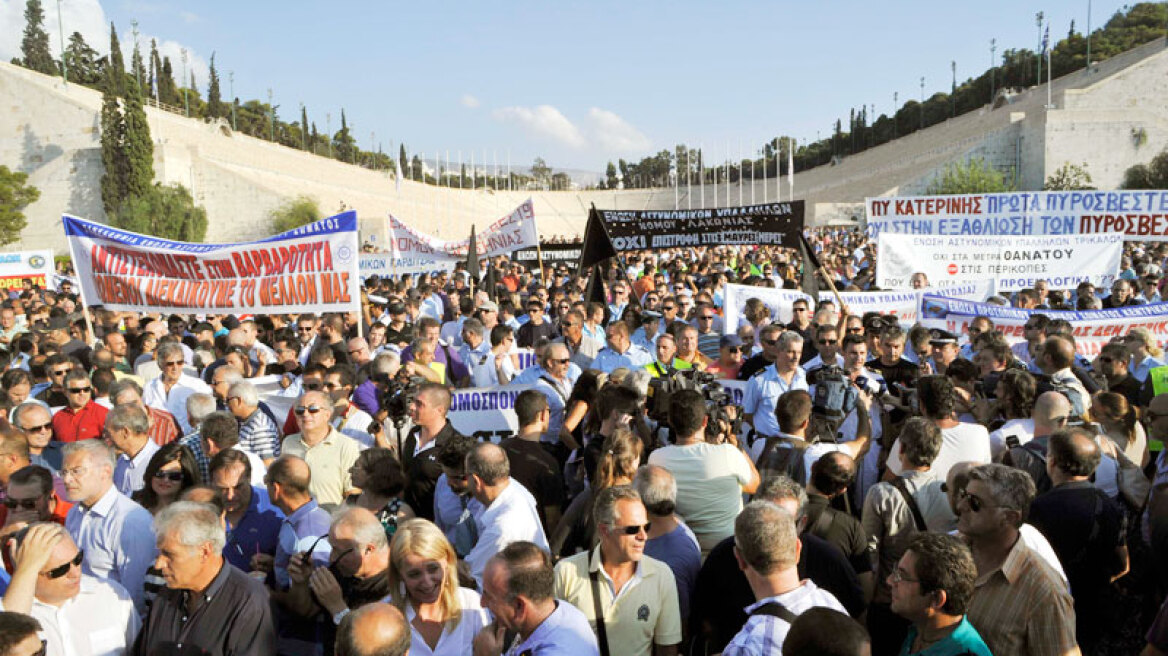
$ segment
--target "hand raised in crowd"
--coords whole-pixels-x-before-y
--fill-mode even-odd
[[[28,568],[39,572],[47,563],[56,544],[62,540],[65,534],[65,528],[55,523],[40,523],[31,526],[18,547],[14,541],[10,544],[10,552],[16,570]]]
[[[302,585],[308,582],[313,572],[313,564],[311,561],[311,555],[307,553],[297,554],[289,560],[287,569],[291,582],[296,585]]]
[[[330,570],[323,567],[317,567],[311,574],[308,580],[309,586],[318,601],[329,613],[333,615],[347,608],[340,585]]]

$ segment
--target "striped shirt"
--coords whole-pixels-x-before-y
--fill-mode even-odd
[[[978,576],[967,616],[994,654],[1026,654],[1037,656],[1066,654],[1076,646],[1075,630],[1076,624],[1072,598],[1056,572],[1019,538],[1000,567],[990,572]]]
[[[263,459],[274,459],[280,455],[281,446],[279,429],[271,417],[258,408],[240,424],[239,433],[239,449],[253,453]]]
[[[734,637],[722,652],[724,656],[761,656],[781,654],[783,643],[790,629],[791,625],[783,619],[769,615],[750,615],[753,611],[770,602],[779,602],[796,616],[814,607],[826,607],[845,613],[847,612],[833,594],[819,588],[809,580],[805,580],[798,588],[782,594],[762,599],[745,608],[748,618],[744,626]]]

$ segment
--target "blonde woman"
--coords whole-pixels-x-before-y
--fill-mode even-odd
[[[473,590],[459,586],[456,553],[442,531],[433,523],[424,519],[409,519],[399,525],[390,546],[390,563],[388,578],[390,594],[385,600],[398,608],[410,624],[412,635],[410,653],[419,656],[460,656],[472,653],[474,637],[491,622],[488,613],[481,605],[480,595]]]
[[[1138,327],[1131,329],[1124,338],[1124,344],[1131,356],[1129,371],[1133,377],[1143,385],[1150,370],[1157,367],[1166,366],[1163,358],[1164,352],[1155,338],[1147,328]]]

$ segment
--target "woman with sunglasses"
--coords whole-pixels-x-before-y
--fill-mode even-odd
[[[480,594],[459,584],[456,553],[437,525],[423,519],[410,519],[400,525],[390,547],[390,565],[388,573],[390,595],[384,600],[399,608],[411,625],[411,653],[420,656],[459,656],[472,653],[474,637],[489,623],[489,615],[481,604]]]
[[[133,500],[156,516],[164,508],[178,500],[184,490],[201,484],[201,476],[194,455],[189,448],[177,442],[171,442],[159,448],[147,465],[144,474],[146,485],[132,496]],[[144,593],[145,602],[148,608],[159,592],[167,585],[160,571],[152,564],[146,573],[144,581]]]
[[[388,539],[392,539],[396,532],[399,524],[415,516],[414,512],[402,497],[405,487],[405,476],[400,463],[392,450],[384,448],[374,447],[362,451],[349,471],[353,486],[362,490],[359,494],[350,495],[346,500],[346,504],[358,506],[369,510],[378,518],[385,530]]]

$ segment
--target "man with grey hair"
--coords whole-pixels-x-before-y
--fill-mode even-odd
[[[746,421],[752,425],[757,433],[765,437],[777,436],[781,431],[774,413],[778,399],[785,392],[796,389],[809,390],[805,373],[799,364],[803,345],[803,337],[796,332],[787,329],[776,338],[764,336],[762,343],[764,351],[769,350],[774,356],[774,363],[750,377],[743,397],[742,408]]]
[[[179,500],[162,510],[155,520],[158,554],[155,564],[166,583],[166,589],[159,591],[130,654],[140,656],[160,653],[170,645],[180,644],[196,653],[264,656],[276,653],[276,637],[270,606],[263,584],[225,562],[222,553],[227,538],[217,510],[211,505]]]
[[[114,480],[120,492],[128,496],[141,489],[147,484],[144,478],[146,467],[160,447],[149,439],[149,420],[145,411],[137,405],[125,404],[116,406],[107,415],[103,434],[104,440],[118,452],[118,459],[114,474]]]
[[[531,541],[545,549],[550,549],[540,520],[534,497],[516,481],[511,479],[509,462],[506,452],[496,444],[480,443],[466,455],[466,473],[470,493],[484,508],[476,519],[479,534],[477,541],[465,560],[481,587],[483,572],[488,560],[509,544],[518,541]]]
[[[329,567],[315,566],[304,557],[292,557],[288,569],[292,585],[282,602],[293,615],[309,621],[322,613],[331,618],[335,627],[350,611],[384,599],[390,592],[388,588],[389,544],[384,527],[373,513],[363,508],[349,505],[333,514],[327,540],[331,548]]]
[[[244,380],[242,373],[233,366],[226,364],[215,369],[210,378],[210,387],[215,398],[218,410],[226,410],[230,387],[235,384]]]
[[[1026,519],[1036,492],[1034,482],[1027,473],[1002,464],[989,464],[972,468],[958,504],[958,529],[969,541],[978,573],[974,595],[967,616],[993,653],[1006,654],[1065,655],[1079,653],[1076,640],[1073,602],[1065,584],[1058,574],[1020,539],[1019,528]]]
[[[130,593],[140,614],[145,610],[144,593],[145,573],[155,558],[151,514],[117,490],[113,485],[114,455],[110,447],[97,439],[65,444],[62,477],[68,499],[75,504],[66,515],[65,526],[79,549],[86,551],[83,566],[84,573],[118,582]]]
[[[191,432],[185,404],[187,397],[194,393],[211,393],[209,386],[200,379],[184,372],[185,360],[182,345],[176,342],[163,342],[155,349],[155,359],[162,373],[147,384],[142,397],[146,405],[166,410],[178,420],[182,435]]]
[[[677,587],[681,618],[684,623],[689,617],[691,594],[701,567],[701,553],[697,538],[676,513],[677,484],[671,472],[666,468],[651,464],[639,467],[633,483],[646,509],[650,525],[644,551],[646,555],[665,563],[672,571]]]
[[[109,389],[109,399],[112,406],[127,404],[135,404],[142,408],[147,414],[150,426],[149,433],[151,440],[160,447],[183,436],[178,421],[173,414],[166,410],[147,405],[143,400],[142,388],[133,380],[127,378],[113,382]]]
[[[747,616],[742,609],[756,600],[746,576],[737,564],[734,553],[735,538],[731,535],[711,550],[700,571],[694,590],[690,625],[692,634],[704,641],[708,653],[715,653],[721,650],[746,622]],[[836,597],[853,617],[861,616],[865,607],[865,597],[857,575],[847,558],[837,547],[810,533],[803,533],[797,567],[800,579],[807,579]],[[801,532],[806,523],[805,509],[809,500],[803,487],[787,476],[780,475],[766,478],[754,496],[755,501],[767,501],[784,509],[794,518]]]
[[[644,555],[648,523],[646,510],[636,490],[627,486],[612,486],[596,494],[593,510],[593,518],[599,542],[593,550],[579,553],[560,561],[556,567],[556,597],[574,605],[597,627],[603,653],[641,654],[675,654],[682,639],[682,631],[676,585],[671,570],[662,562]]]
[[[39,402],[29,401],[18,405],[12,413],[12,424],[24,434],[28,442],[30,463],[47,468],[56,475],[62,466],[61,442],[54,439],[53,421],[49,409]]]
[[[265,467],[280,454],[280,431],[274,420],[260,408],[259,395],[255,387],[250,381],[242,380],[231,385],[226,399],[228,411],[239,421],[239,448],[256,455],[264,462]]]
[[[745,574],[757,601],[744,609],[748,616],[746,623],[722,652],[726,656],[744,656],[748,654],[776,654],[781,652],[783,641],[792,623],[799,614],[813,607],[825,607],[846,613],[841,603],[830,593],[821,589],[809,580],[801,580],[797,568],[801,546],[794,517],[783,508],[767,501],[756,501],[747,505],[735,521],[734,554],[739,567]]]
[[[216,403],[214,397],[208,394],[196,393],[187,398],[187,408],[188,418],[192,428],[192,432],[177,441],[191,450],[199,467],[203,482],[210,481],[210,472],[209,467],[210,457],[203,448],[202,439],[199,428],[205,419],[216,411]]]
[[[491,345],[485,334],[482,322],[474,318],[467,318],[461,324],[461,344],[459,348],[459,353],[468,370],[467,376],[463,381],[459,381],[460,386],[484,387],[499,384],[496,368],[496,361],[491,352]]]

